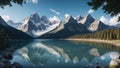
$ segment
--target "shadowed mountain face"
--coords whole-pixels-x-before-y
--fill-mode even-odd
[[[10,26],[1,18],[3,17],[0,17],[0,28],[3,28],[5,32],[5,33],[8,37],[10,39],[32,39],[32,37],[25,33]]]

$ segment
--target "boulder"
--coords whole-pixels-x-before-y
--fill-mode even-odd
[[[110,65],[109,63],[109,68],[120,68],[120,59],[118,58],[119,59],[115,59],[111,60]]]

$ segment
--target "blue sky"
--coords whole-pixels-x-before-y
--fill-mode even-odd
[[[40,17],[44,15],[48,17],[48,18],[51,17],[56,16],[61,19],[63,20],[64,19],[64,15],[67,13],[73,16],[74,17],[78,16],[79,15],[85,16],[89,11],[91,8],[91,7],[87,5],[87,2],[91,0],[28,0],[28,3],[24,4],[23,4],[22,8],[20,5],[15,4],[14,3],[12,7],[8,7],[8,6],[3,9],[0,8],[0,14],[6,16],[12,20],[18,22],[18,21],[22,21],[24,18],[28,16],[34,12],[37,12],[38,13]],[[108,18],[109,20],[110,16],[105,14],[100,8],[99,10],[95,11],[91,14],[95,19],[100,19],[102,15],[105,19]]]

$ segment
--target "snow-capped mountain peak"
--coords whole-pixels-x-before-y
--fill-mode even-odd
[[[21,29],[24,32],[28,33],[29,35],[31,35],[32,37],[37,37],[51,30],[54,28],[56,28],[60,24],[56,25],[54,22],[52,25],[51,23],[46,16],[43,16],[40,18],[39,15],[36,13],[31,14],[30,16],[24,19],[22,23],[23,23],[21,27]],[[54,27],[53,27],[54,24]],[[52,26],[52,27],[51,26]]]
[[[79,14],[75,19],[78,21],[80,21],[82,18],[81,14],[80,16]]]
[[[49,21],[53,23],[56,22],[61,22],[61,21],[58,17],[54,16],[52,17],[51,18],[50,16]]]
[[[95,20],[89,13],[88,15],[87,15],[80,20],[79,23],[83,24],[87,27],[89,27],[91,23]]]
[[[76,20],[70,15],[66,17],[64,21],[64,24],[69,23],[74,23],[72,22]]]
[[[71,15],[67,13],[65,14],[65,18],[72,16]]]
[[[32,14],[31,13],[30,18],[37,18],[35,19],[39,18],[39,16],[36,12]]]

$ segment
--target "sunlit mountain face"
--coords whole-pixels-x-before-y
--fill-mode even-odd
[[[81,43],[79,43],[60,40],[47,40],[43,41],[39,40],[36,40],[34,41],[27,45],[17,50],[13,53],[14,57],[12,61],[13,63],[13,61],[17,61],[22,64],[23,64],[23,67],[40,68],[38,67],[45,68],[43,67],[52,68],[50,67],[54,68],[58,67],[58,68],[62,67],[64,68],[68,67],[73,68],[73,67],[78,68],[85,68],[86,66],[90,66],[88,67],[93,68],[96,62],[98,62],[100,66],[104,67],[108,67],[111,60],[117,58],[118,58],[119,54],[117,51],[112,51],[116,48],[111,46],[111,49],[106,50],[106,47],[101,46],[104,44],[97,44],[98,45],[100,46],[96,46],[96,44],[89,43],[91,44]]]

